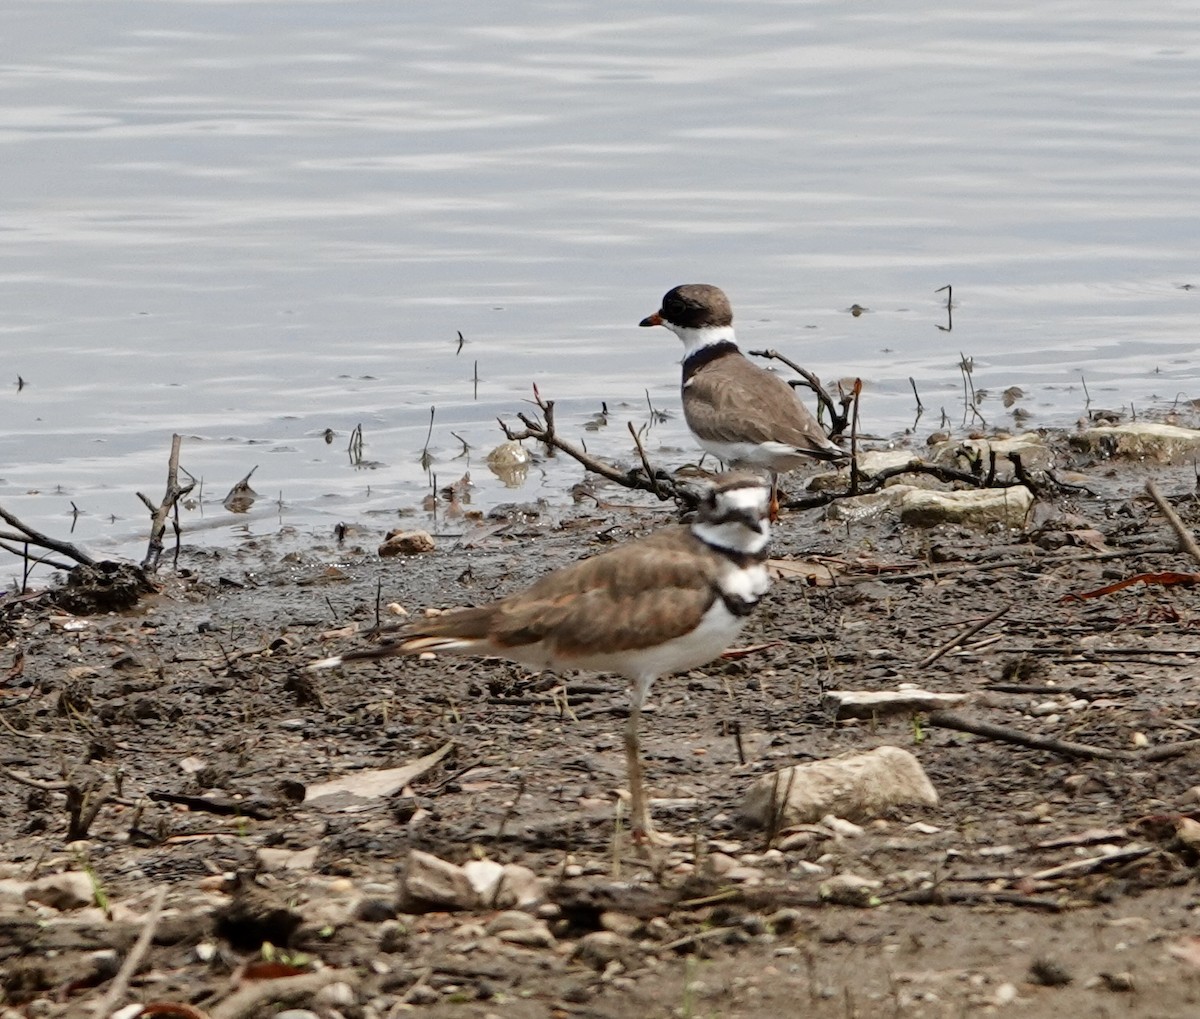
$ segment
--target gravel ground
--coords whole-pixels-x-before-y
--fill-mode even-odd
[[[736,1016],[1193,1015],[1200,995],[1196,749],[1154,754],[1200,735],[1195,658],[1196,588],[1139,583],[1100,598],[1062,600],[1137,574],[1196,570],[1148,499],[1135,498],[1147,469],[1093,465],[1096,495],[1045,491],[1025,530],[912,529],[889,518],[848,526],[811,511],[784,516],[772,547],[777,558],[832,567],[832,586],[781,578],[743,636],[746,652],[657,685],[642,736],[657,820],[687,841],[650,857],[627,839],[613,793],[623,785],[624,684],[609,677],[538,677],[496,660],[393,660],[311,677],[305,663],[359,642],[384,602],[417,611],[477,602],[518,589],[550,568],[648,532],[669,518],[667,510],[607,491],[612,504],[465,526],[466,535],[413,558],[379,560],[373,531],[357,536],[362,545],[285,551],[271,542],[183,554],[180,570],[129,611],[73,617],[43,598],[0,600],[0,1016],[92,1016],[141,930],[154,937],[119,1000],[192,1007],[141,1014],[338,1016]],[[915,753],[941,797],[938,807],[901,807],[855,825],[825,822],[773,833],[744,826],[738,808],[755,778],[791,764],[884,745]],[[903,683],[972,696],[956,713],[1037,736],[1118,752],[1106,758],[974,737],[919,715],[838,722],[821,703],[827,690],[892,690]],[[457,864],[482,859],[527,867],[541,893],[521,914],[471,903],[454,910],[414,901],[409,880],[414,850]],[[303,802],[313,784],[409,763],[450,744],[443,757],[396,792],[348,804]],[[1155,469],[1155,477],[1190,527],[1197,522],[1191,467]],[[827,880],[846,873],[877,882],[856,906],[828,900]],[[1006,605],[999,618],[923,664],[963,630]]]

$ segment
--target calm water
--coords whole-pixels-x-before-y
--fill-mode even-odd
[[[171,432],[185,434],[184,467],[205,480],[204,538],[224,542],[289,526],[325,536],[336,520],[386,520],[396,509],[418,505],[429,481],[419,462],[432,405],[437,408],[430,448],[441,482],[471,471],[477,506],[542,495],[561,503],[581,470],[567,462],[536,469],[516,495],[491,476],[481,456],[501,439],[495,417],[515,418],[534,383],[558,402],[560,426],[602,454],[629,456],[625,419],[646,422],[646,401],[677,412],[678,343],[668,332],[635,327],[671,284],[717,282],[732,295],[743,347],[777,346],[826,378],[863,376],[865,427],[888,436],[913,423],[912,375],[928,408],[919,433],[962,418],[959,352],[973,357],[988,421],[1004,421],[1000,390],[1018,384],[1034,424],[1069,424],[1083,411],[1082,374],[1094,403],[1143,407],[1200,393],[1197,344],[1200,285],[1200,18],[1192,1],[966,5],[745,2],[582,3],[208,2],[12,2],[0,14],[0,506],[59,536],[81,510],[74,536],[97,551],[141,556],[147,519],[133,491],[161,497]],[[256,464],[255,489],[284,506],[233,519],[219,507],[226,490]],[[650,432],[655,460],[679,464],[696,456],[678,415]],[[371,470],[353,466],[344,451],[351,428],[362,423]],[[603,400],[615,412],[607,429],[582,431]],[[937,289],[950,283],[957,304],[951,333]]]

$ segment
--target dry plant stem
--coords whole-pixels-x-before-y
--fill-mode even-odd
[[[138,938],[134,944],[105,995],[97,1004],[93,1011],[93,1019],[108,1019],[118,1007],[125,996],[131,979],[141,964],[149,948],[161,917],[167,890],[166,885],[160,885],[157,891]]]
[[[18,531],[18,535],[3,534],[4,538],[28,543],[63,554],[79,565],[94,565],[95,560],[72,544],[52,538],[23,523],[15,516],[0,508],[0,519]]]
[[[157,507],[141,492],[136,493],[152,514],[150,535],[147,553],[141,564],[142,569],[152,572],[157,569],[163,549],[163,537],[167,520],[179,499],[192,491],[195,481],[181,487],[178,478],[181,437],[178,433],[172,436],[172,444],[168,467],[167,487],[162,501]],[[176,519],[175,528],[177,542],[179,537],[179,526]]]
[[[1200,563],[1200,547],[1192,534],[1158,489],[1153,480],[1148,480],[1144,488],[1177,536],[1180,548],[1193,558],[1196,562]]]
[[[924,658],[918,664],[919,668],[927,667],[945,654],[959,646],[976,633],[987,627],[1009,611],[1012,607],[1011,603],[1001,607],[984,618],[968,626]]]
[[[210,1010],[210,1019],[242,1019],[246,1017],[271,1014],[264,1008],[270,1003],[290,1004],[304,1002],[323,987],[336,982],[347,981],[353,984],[357,982],[357,977],[352,970],[328,969],[311,973],[271,980],[256,981],[243,986]]]

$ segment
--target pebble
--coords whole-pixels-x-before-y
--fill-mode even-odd
[[[716,876],[723,876],[739,865],[734,858],[722,852],[713,852],[706,858],[705,865],[708,872]]]
[[[430,1005],[439,1001],[441,996],[437,990],[426,984],[421,984],[414,987],[406,993],[405,997],[408,1003],[415,1005]],[[281,1019],[277,1015],[274,1019]]]
[[[489,921],[485,928],[486,933],[495,935],[505,942],[532,947],[554,947],[556,940],[544,921],[521,911],[508,910],[498,914]]]
[[[827,828],[840,838],[857,838],[865,834],[865,829],[859,825],[834,815],[826,815],[820,820],[821,825]]]
[[[356,1001],[356,994],[351,985],[343,981],[338,981],[326,985],[316,991],[313,998],[316,1004],[334,1007],[343,1007],[353,1005]]]
[[[634,938],[644,925],[643,921],[635,916],[614,911],[603,911],[598,919],[603,929],[626,938]]]
[[[820,884],[819,893],[822,900],[848,906],[873,906],[874,892],[882,886],[880,881],[864,878],[851,873],[844,873],[833,876]]]
[[[360,899],[355,906],[353,912],[354,919],[368,923],[379,923],[396,917],[398,912],[395,902],[391,900],[373,897]]]
[[[632,947],[629,940],[610,931],[601,931],[590,932],[578,941],[573,954],[580,961],[599,971],[604,970],[611,962],[619,961],[625,957]]]
[[[805,848],[814,842],[818,837],[816,833],[807,830],[792,833],[783,837],[779,843],[779,849],[786,853],[795,850]]]
[[[1011,1004],[1017,1000],[1018,994],[1018,987],[1009,981],[998,986],[992,1000],[994,1005],[1002,1007]]]

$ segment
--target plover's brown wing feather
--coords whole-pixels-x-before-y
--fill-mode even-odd
[[[699,435],[719,442],[778,442],[787,444],[820,457],[831,452],[829,440],[813,415],[781,377],[749,362],[741,354],[732,354],[713,361],[697,370],[685,383],[685,412],[689,426]]]
[[[547,575],[527,591],[498,603],[490,639],[504,649],[544,642],[558,655],[569,658],[649,647],[692,632],[715,599],[718,563],[703,553],[699,541],[686,528],[670,528],[646,538]]]

